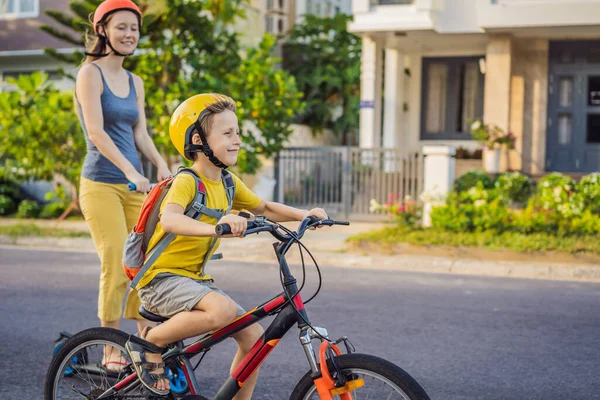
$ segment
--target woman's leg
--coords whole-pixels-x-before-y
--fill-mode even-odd
[[[122,267],[122,253],[127,234],[126,218],[119,192],[118,185],[106,184],[81,178],[80,203],[82,212],[90,229],[93,240],[101,262],[101,272],[99,286],[98,313],[102,326],[118,327],[122,312],[122,303],[129,280]]]
[[[142,205],[147,195],[135,192],[130,192],[127,188],[123,188],[120,192],[122,199],[126,222],[127,232],[130,232],[138,221]],[[138,311],[141,304],[137,291],[133,289],[129,288],[124,310],[124,318],[136,320],[139,332],[141,333],[147,326],[156,326],[153,323],[142,318]]]
[[[80,190],[80,204],[82,212],[90,229],[93,240],[101,262],[101,271],[99,284],[98,313],[101,326],[119,329],[122,312],[122,303],[129,280],[124,272],[122,265],[122,256],[124,243],[127,235],[127,227],[124,209],[119,187],[125,185],[115,185],[92,181],[82,178]],[[103,362],[109,370],[121,370],[124,358],[120,351],[115,350],[110,346],[105,346]]]

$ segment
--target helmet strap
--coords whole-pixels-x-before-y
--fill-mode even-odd
[[[100,27],[101,25],[104,30],[105,34],[103,35],[99,33],[96,33],[96,36],[105,39],[106,43],[112,51],[112,53],[118,56],[124,57],[133,55],[135,51],[129,54],[125,54],[121,53],[114,49],[107,34],[106,33],[106,29],[104,23],[105,22],[100,22]],[[85,55],[100,58],[108,56],[111,52],[105,53],[97,53],[97,54],[85,52]]]
[[[199,135],[203,145],[189,144],[185,145],[184,150],[185,153],[201,152],[216,166],[223,169],[227,169],[229,167],[222,162],[215,156],[213,152],[210,148],[203,130],[201,127],[198,119],[194,125]]]

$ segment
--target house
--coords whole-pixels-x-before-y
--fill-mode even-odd
[[[45,54],[43,49],[49,47],[65,53],[71,52],[75,49],[39,29],[41,24],[60,26],[43,12],[48,9],[63,10],[68,8],[69,0],[15,0],[0,2],[0,83],[0,90],[10,89],[10,85],[6,84],[6,79],[10,77],[16,78],[20,74],[31,73],[37,71],[43,71],[47,73],[50,81],[59,89],[68,89],[72,87],[72,82],[67,78],[62,77],[58,72],[61,67],[67,70],[71,70],[72,66],[64,64]]]
[[[398,147],[417,150],[426,145],[441,144],[477,148],[469,133],[470,121],[479,117],[517,135],[516,149],[502,159],[501,169],[512,169],[535,175],[551,171],[582,174],[600,170],[600,1],[594,0],[353,0],[353,19],[348,29],[362,37],[360,141],[362,147]]]

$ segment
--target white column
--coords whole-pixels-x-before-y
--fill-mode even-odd
[[[454,180],[455,158],[454,160],[455,150],[453,146],[423,146],[424,164],[424,193],[423,226],[427,227],[431,226],[431,222],[430,213],[433,206],[444,202],[446,195],[451,192]]]
[[[370,0],[352,0],[352,13],[355,14],[360,14],[368,12],[370,8]]]
[[[361,71],[360,109],[359,142],[361,148],[372,148],[380,146],[381,119],[381,66],[382,52],[374,40],[365,35],[362,40]]]
[[[401,147],[402,123],[402,105],[404,101],[404,79],[403,72],[404,68],[402,55],[397,49],[387,48],[385,50],[384,82],[383,115],[383,148],[398,149]],[[386,157],[385,168],[386,172],[398,171],[400,167],[400,161],[390,155],[390,157]]]

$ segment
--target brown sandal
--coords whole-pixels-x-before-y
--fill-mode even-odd
[[[156,353],[160,354],[162,349],[161,349],[156,346],[151,347],[140,343],[133,338],[127,341],[125,346],[140,381],[146,388],[156,395],[161,396],[166,396],[170,393],[170,389],[162,390],[158,389],[154,385],[163,379],[168,381],[168,377],[166,371],[164,363],[149,362],[145,357],[147,352]]]

